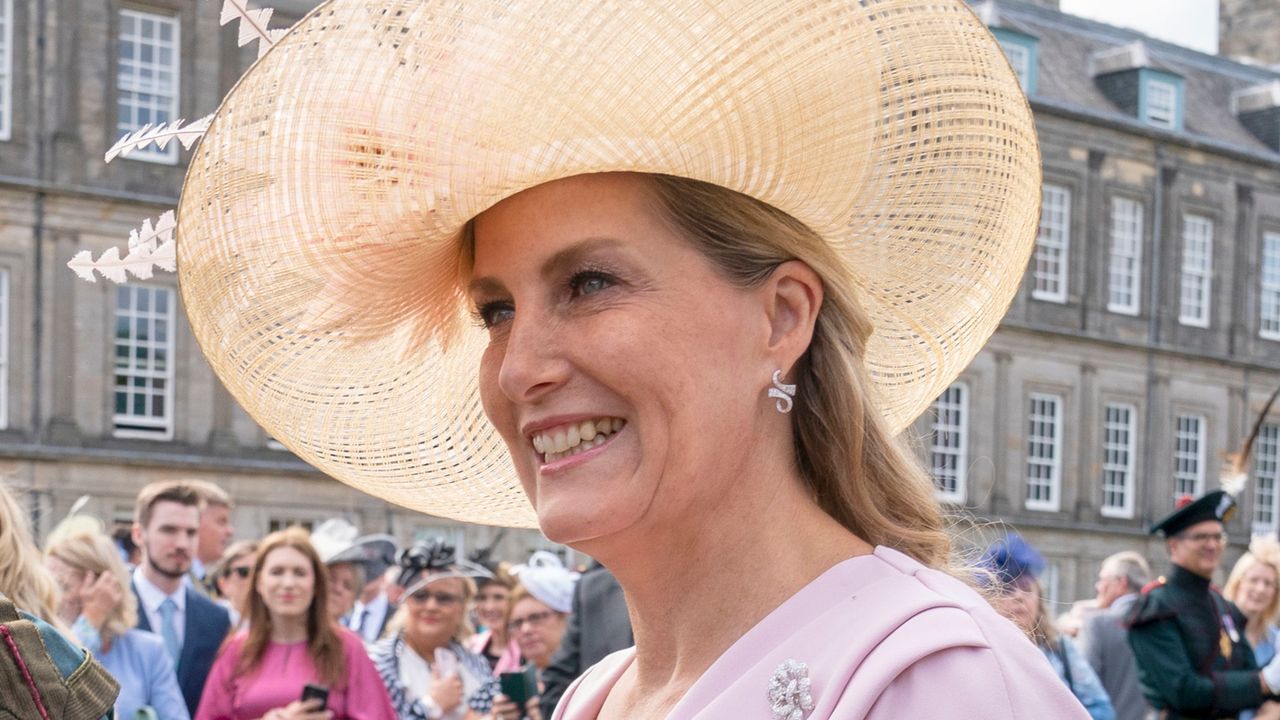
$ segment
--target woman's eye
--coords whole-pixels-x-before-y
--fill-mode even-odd
[[[595,294],[606,289],[614,284],[613,278],[598,272],[582,272],[575,275],[569,283],[574,296],[586,296]]]
[[[514,308],[508,301],[484,303],[478,307],[475,314],[480,325],[487,329],[506,323],[514,316]]]

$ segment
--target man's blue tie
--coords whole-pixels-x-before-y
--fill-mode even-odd
[[[177,608],[172,598],[166,597],[159,607],[159,613],[161,617],[161,637],[176,666],[179,658],[181,648],[178,639],[174,622],[175,615]]]

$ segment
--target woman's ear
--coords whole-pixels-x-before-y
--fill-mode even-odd
[[[763,288],[770,330],[768,350],[776,365],[786,373],[807,350],[811,341],[818,313],[823,302],[824,292],[821,278],[806,264],[797,260],[781,263],[772,273]]]

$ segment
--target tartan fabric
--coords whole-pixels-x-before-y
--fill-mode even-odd
[[[0,594],[0,720],[94,720],[111,717],[119,685],[88,653],[82,651],[49,625],[18,611],[8,599]]]

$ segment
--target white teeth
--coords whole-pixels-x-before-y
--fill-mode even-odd
[[[603,444],[611,434],[618,431],[625,425],[625,421],[620,418],[601,417],[594,420],[589,420],[573,425],[563,426],[552,431],[538,433],[532,436],[531,441],[536,452],[542,454],[547,463],[585,451]]]

